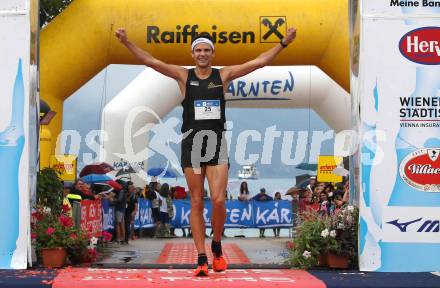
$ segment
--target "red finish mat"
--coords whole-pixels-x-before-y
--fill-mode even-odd
[[[214,273],[211,269],[208,277],[193,277],[193,269],[103,269],[72,268],[61,270],[53,282],[52,287],[57,288],[73,288],[77,287],[92,288],[102,288],[125,287],[135,288],[140,287],[162,287],[185,288],[198,287],[221,288],[230,287],[234,288],[259,287],[277,287],[281,288],[285,287],[296,288],[322,288],[326,287],[323,282],[312,275],[302,270],[272,270],[250,269],[241,269],[227,270],[226,272]]]
[[[192,243],[175,243],[171,242],[166,244],[163,249],[156,261],[156,264],[193,264],[197,263],[197,251],[195,245]],[[225,244],[222,244],[222,251],[225,258],[228,264],[246,264],[250,263],[250,261],[244,252],[235,244],[229,243]],[[212,254],[210,246],[206,243],[205,248],[206,249],[209,263],[212,263]]]

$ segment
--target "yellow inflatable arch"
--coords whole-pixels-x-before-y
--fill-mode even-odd
[[[276,44],[289,26],[297,27],[297,40],[278,56],[272,65],[315,65],[319,67],[347,91],[349,90],[349,63],[348,0],[213,0],[193,0],[189,1],[175,0],[150,1],[144,0],[74,0],[67,9],[42,30],[40,45],[41,97],[58,113],[49,127],[54,142],[61,130],[63,107],[63,101],[108,65],[113,64],[138,64],[135,59],[117,40],[113,35],[115,28],[125,27],[131,40],[163,61],[180,65],[194,65],[190,53],[191,36],[198,32],[209,32],[216,41],[216,56],[213,64],[219,66],[243,63]],[[51,144],[48,149],[52,154],[55,145]]]

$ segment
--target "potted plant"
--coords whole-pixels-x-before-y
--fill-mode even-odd
[[[46,207],[50,209],[50,211],[57,215],[61,213],[62,204],[63,196],[63,185],[58,175],[57,171],[51,168],[43,168],[37,175],[37,184],[36,201],[36,205],[42,207]]]
[[[88,237],[86,233],[80,229],[75,228],[70,235],[71,239],[66,247],[67,255],[70,261],[73,265],[79,264],[85,262],[85,259],[87,259],[87,246],[89,242],[89,241]]]
[[[331,217],[330,228],[336,231],[336,239],[338,242],[340,247],[336,250],[329,251],[327,259],[330,268],[347,268],[350,264],[354,265],[357,261],[358,253],[358,247],[357,243],[358,239],[358,223],[359,211],[357,207],[349,205],[346,205],[342,207],[340,211]]]
[[[325,266],[325,253],[330,250],[335,250],[339,249],[339,242],[335,239],[337,231],[329,230],[330,224],[330,218],[319,215],[317,212],[309,212],[306,214],[301,216],[301,221],[298,226],[296,234],[291,245],[290,252],[291,256],[287,262],[293,266],[305,269],[309,268],[312,266]]]
[[[59,215],[52,214],[46,207],[37,206],[32,214],[31,231],[31,236],[33,244],[36,249],[38,255],[42,261],[43,266],[48,267],[62,267],[65,263],[68,249],[76,249],[80,248],[85,250],[88,243],[87,235],[79,228],[75,227],[73,223],[73,219],[64,212]],[[61,209],[68,210],[65,206]],[[78,252],[78,250],[71,252],[73,253]]]

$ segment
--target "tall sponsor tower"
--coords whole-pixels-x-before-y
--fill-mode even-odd
[[[1,231],[0,252],[0,269],[25,269],[30,260],[30,200],[35,192],[35,174],[37,165],[38,149],[37,133],[38,117],[37,99],[38,51],[37,47],[38,35],[38,0],[1,0],[0,5],[0,37],[2,44],[0,48],[0,92],[2,103],[0,107],[0,182],[2,186],[0,193],[0,227]]]
[[[366,0],[352,2],[352,85],[355,119],[362,138],[360,152],[355,159],[359,170],[357,181],[360,192],[361,223],[360,227],[360,269],[367,271],[439,271],[440,264],[440,158],[440,1],[421,1]]]

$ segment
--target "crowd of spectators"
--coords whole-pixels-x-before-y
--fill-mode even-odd
[[[178,199],[187,199],[190,193],[180,186],[171,187],[166,183],[160,183],[153,177],[150,183],[143,188],[137,187],[130,181],[116,180],[105,183],[89,184],[85,182],[80,178],[71,185],[65,185],[65,204],[71,205],[71,203],[84,200],[107,199],[114,208],[115,213],[114,218],[115,227],[114,232],[114,241],[120,244],[125,244],[139,237],[139,231],[134,231],[134,221],[138,207],[138,199],[146,199],[151,201],[152,215],[155,226],[152,236],[159,238],[176,237],[175,230],[170,224],[170,220],[174,217],[173,200]],[[313,176],[305,188],[297,188],[291,189],[285,194],[292,196],[292,210],[295,219],[300,219],[302,215],[308,211],[315,211],[323,215],[330,215],[337,212],[349,200],[348,185],[348,178],[341,183],[331,183],[317,182]],[[269,196],[265,188],[261,188],[259,193],[253,196],[249,191],[247,182],[243,180],[236,200],[243,201],[277,201],[282,199],[281,192],[275,192],[274,197]],[[191,229],[182,227],[182,237],[191,237]],[[272,228],[275,237],[280,237],[280,228]],[[260,239],[265,237],[265,228],[259,228]]]

